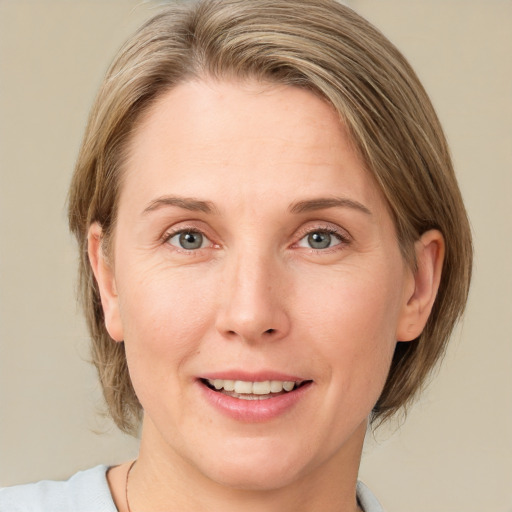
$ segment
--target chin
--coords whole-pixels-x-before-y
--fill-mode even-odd
[[[214,479],[218,484],[235,489],[246,491],[264,491],[268,492],[284,488],[292,484],[300,478],[300,474],[290,468],[276,467],[271,463],[265,467],[259,468],[249,467],[245,464],[224,467],[215,475]]]
[[[296,449],[287,452],[282,445],[279,449],[271,449],[263,447],[260,443],[254,443],[254,446],[238,451],[234,448],[228,452],[232,455],[226,458],[226,453],[221,456],[212,458],[208,467],[203,466],[203,470],[210,479],[224,486],[247,491],[271,491],[286,487],[301,478],[312,464],[304,450]],[[203,464],[208,461],[202,460]]]

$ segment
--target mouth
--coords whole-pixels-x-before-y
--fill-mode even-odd
[[[312,382],[311,380],[297,381],[281,381],[277,380],[255,381],[232,380],[218,379],[200,379],[203,384],[211,390],[224,395],[243,400],[266,400],[290,393]]]

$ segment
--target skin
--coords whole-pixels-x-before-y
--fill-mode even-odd
[[[374,181],[356,155],[348,135],[331,107],[312,93],[296,88],[258,83],[203,80],[185,83],[165,94],[141,120],[131,142],[120,197],[116,232],[109,258],[102,251],[100,225],[90,226],[89,255],[100,289],[107,328],[114,341],[124,341],[132,382],[145,411],[139,458],[130,475],[130,510],[177,510],[356,511],[355,487],[368,416],[384,385],[396,342],[416,339],[425,325],[438,287],[444,250],[442,236],[437,230],[425,233],[415,246],[419,269],[415,273],[403,262],[388,208]],[[203,399],[198,378],[209,372],[243,369],[249,371],[273,370],[313,381],[296,405],[270,421],[244,422],[227,416]],[[119,511],[127,510],[124,497],[127,464],[111,469],[108,479]],[[183,228],[204,235],[200,249],[181,248],[179,233]],[[330,241],[327,248],[311,248],[311,233]]]

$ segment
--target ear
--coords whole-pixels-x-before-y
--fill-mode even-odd
[[[88,253],[89,259],[100,293],[106,328],[110,336],[117,342],[123,341],[124,337],[119,308],[119,300],[116,287],[114,271],[103,250],[102,243],[102,227],[97,223],[93,223],[90,227],[88,233]]]
[[[416,339],[424,329],[433,306],[439,287],[441,277],[445,248],[444,238],[439,230],[429,230],[423,234],[415,244],[415,250],[417,266],[411,277],[411,286],[407,286],[406,294],[404,298],[404,304],[398,324],[396,336],[397,341],[410,341]]]

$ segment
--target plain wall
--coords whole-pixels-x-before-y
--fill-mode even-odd
[[[125,38],[154,11],[154,4],[137,1],[61,0],[0,0],[0,486],[46,478],[61,479],[80,469],[100,463],[113,464],[135,456],[137,441],[121,434],[96,412],[102,403],[94,370],[88,363],[88,337],[75,300],[77,249],[66,228],[65,209],[66,191],[92,99],[109,62]],[[396,422],[367,441],[360,477],[373,489],[387,510],[397,512],[512,512],[512,502],[512,186],[512,2],[507,0],[354,0],[348,3],[380,28],[407,56],[432,97],[450,142],[460,184],[472,223],[476,253],[474,278],[466,318],[455,334],[441,370],[401,427]]]

